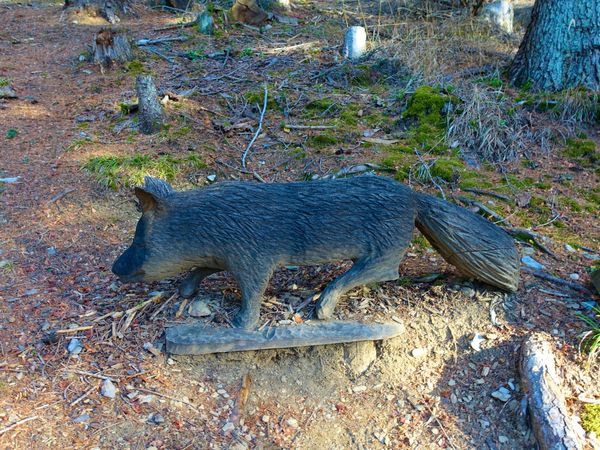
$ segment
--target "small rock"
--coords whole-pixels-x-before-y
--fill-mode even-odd
[[[503,435],[499,435],[498,438],[499,442],[502,444],[508,443],[509,442],[509,438]]]
[[[16,93],[11,86],[4,86],[0,87],[0,99],[14,99],[18,98],[17,94]]]
[[[470,343],[471,348],[476,351],[480,351],[481,349],[481,344],[487,339],[478,333],[476,333]]]
[[[218,388],[217,393],[225,398],[229,398],[229,394],[223,389],[219,389]]]
[[[543,270],[545,266],[535,260],[529,256],[523,256],[521,260],[522,263],[526,265],[526,266],[535,270]]]
[[[80,340],[76,338],[72,338],[67,347],[67,350],[73,355],[78,355],[83,350],[83,346]]]
[[[90,420],[90,418],[91,418],[89,414],[84,414],[74,419],[73,418],[73,422],[78,423],[84,422]]]
[[[215,181],[217,177],[216,174],[212,174],[207,176],[207,180],[210,182],[214,182]]]
[[[427,349],[425,348],[416,348],[411,351],[411,355],[415,358],[419,358],[425,356],[427,353]]]
[[[491,396],[503,402],[506,402],[511,398],[511,394],[509,390],[501,386],[498,390],[491,393]]]
[[[270,419],[270,416],[268,415],[263,415],[261,418],[262,422],[264,423],[268,423]]]
[[[456,385],[456,381],[454,379],[450,379],[448,382],[449,387],[450,386],[454,386]]]
[[[235,429],[235,425],[233,423],[229,422],[228,422],[223,426],[222,431],[226,433],[234,430]]]
[[[524,247],[521,249],[521,253],[524,255],[528,255],[530,256],[536,253],[536,252],[535,248],[531,247]]]
[[[110,398],[112,399],[116,397],[117,388],[116,390],[116,388],[110,379],[104,379],[101,389],[101,395],[105,397]]]
[[[572,252],[570,253],[576,252],[576,249],[571,246],[572,245],[566,244],[565,243],[565,248],[568,252]]]
[[[163,416],[159,413],[154,413],[149,417],[148,422],[149,423],[157,425],[159,425],[165,422],[165,420]]]
[[[143,404],[147,403],[151,403],[154,399],[154,396],[150,394],[149,395],[139,396],[138,399],[139,403]]]
[[[188,311],[189,315],[193,317],[203,317],[210,316],[212,313],[205,301],[199,300],[194,300],[190,305]]]
[[[287,420],[287,423],[290,427],[294,428],[298,428],[299,425],[297,420],[295,418],[291,417]]]
[[[55,247],[51,247],[47,248],[47,254],[51,256],[52,256],[56,255],[57,251]]]
[[[490,374],[490,367],[486,366],[484,367],[483,368],[481,374],[484,378],[485,377]]]
[[[80,56],[79,54],[78,60],[81,62],[87,61],[85,60],[87,59],[85,55],[81,54]]]
[[[475,296],[475,291],[473,288],[469,287],[464,287],[460,289],[462,290],[461,291],[466,297],[471,298]]]
[[[367,389],[367,387],[363,385],[359,385],[361,386],[356,386],[352,387],[352,391],[355,393],[361,393],[366,391]]]
[[[577,273],[573,273],[569,275],[570,279],[575,280],[579,280],[580,276]]]

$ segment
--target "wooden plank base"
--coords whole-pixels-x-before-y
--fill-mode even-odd
[[[319,321],[290,326],[269,327],[262,330],[250,331],[233,328],[216,328],[201,324],[181,325],[166,329],[166,352],[171,354],[186,355],[198,355],[215,353],[282,348],[309,346],[384,339],[395,337],[403,333],[404,327],[401,323],[373,324],[366,324],[348,321],[331,321],[323,322]]]

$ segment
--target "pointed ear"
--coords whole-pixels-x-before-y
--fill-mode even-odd
[[[135,187],[134,192],[140,203],[141,208],[143,213],[156,210],[158,204],[158,200],[155,195],[139,187]]]

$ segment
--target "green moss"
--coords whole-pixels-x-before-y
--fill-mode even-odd
[[[330,99],[317,99],[312,101],[306,105],[306,110],[311,112],[318,113],[322,113],[332,107],[335,103]]]
[[[559,203],[570,208],[572,211],[577,212],[581,212],[582,208],[578,201],[570,197],[565,196],[561,196],[560,198],[559,196]]]
[[[262,109],[264,102],[264,90],[262,87],[260,90],[247,92],[244,95],[249,104],[254,105],[258,105]],[[271,95],[267,94],[267,109],[273,110],[279,107],[277,100]],[[278,92],[274,87],[269,87],[269,93]]]
[[[456,183],[460,183],[461,186],[466,187],[477,182],[480,176],[477,172],[467,168],[462,160],[455,158],[439,158],[430,169],[431,177],[437,177],[447,182]]]
[[[0,87],[5,87],[10,85],[11,83],[11,81],[7,79],[3,78],[0,78]]]
[[[321,148],[330,146],[334,145],[338,143],[338,139],[336,137],[326,133],[318,134],[319,135],[311,136],[308,140],[308,144],[314,147]]]
[[[149,71],[147,70],[142,62],[136,59],[131,61],[127,62],[124,67],[130,76],[136,77],[136,76],[149,73]]]
[[[190,154],[183,158],[179,159],[169,155],[163,155],[156,157],[148,155],[120,156],[107,156],[93,157],[84,165],[84,169],[93,174],[99,183],[113,189],[123,186],[127,187],[142,184],[145,175],[150,175],[172,181],[178,173],[187,169],[198,169],[206,167],[201,158],[194,154]]]
[[[445,128],[446,121],[442,114],[443,107],[452,99],[449,96],[442,94],[436,89],[430,86],[422,86],[415,90],[408,102],[407,108],[403,115],[404,118],[413,118],[418,120],[420,124],[427,124],[433,127],[440,128]]]
[[[593,141],[589,140],[581,139],[567,139],[567,146],[563,153],[567,156],[577,158],[588,158],[593,156],[596,152],[596,145]]]
[[[585,404],[581,415],[582,425],[585,430],[589,432],[594,432],[600,435],[600,405],[596,404]]]

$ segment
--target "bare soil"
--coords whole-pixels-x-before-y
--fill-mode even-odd
[[[0,102],[0,177],[21,176],[20,182],[0,185],[0,430],[24,419],[30,420],[0,434],[2,448],[128,448],[132,449],[247,448],[304,448],[308,449],[383,448],[534,449],[531,431],[522,412],[517,361],[521,337],[537,329],[553,334],[572,413],[577,416],[582,404],[577,397],[600,398],[598,365],[579,353],[580,334],[588,329],[578,315],[587,311],[583,302],[599,298],[540,281],[524,271],[519,293],[508,295],[464,279],[429,248],[416,242],[400,268],[403,280],[354,290],[336,310],[337,319],[404,322],[407,331],[401,337],[383,342],[192,357],[171,357],[143,348],[149,342],[158,348],[165,326],[191,321],[176,294],[177,279],[151,284],[123,285],[109,272],[113,260],[128,245],[138,216],[133,196],[123,183],[114,190],[101,185],[83,166],[94,156],[142,154],[183,158],[191,153],[201,156],[207,167],[176,173],[174,183],[179,189],[205,185],[210,174],[223,179],[298,180],[314,174],[324,176],[350,165],[381,161],[385,151],[360,144],[362,135],[378,125],[350,125],[335,146],[323,148],[310,144],[318,130],[287,128],[280,123],[309,123],[302,114],[311,99],[331,98],[342,107],[350,101],[362,104],[365,116],[378,108],[373,89],[315,75],[336,66],[345,22],[361,16],[304,3],[292,13],[301,20],[299,28],[274,22],[265,33],[243,27],[219,25],[228,42],[189,31],[192,41],[156,48],[174,62],[136,48],[136,59],[157,78],[160,92],[173,94],[166,107],[170,129],[148,137],[122,126],[128,118],[119,111],[120,103],[134,98],[135,70],[103,70],[80,59],[102,22],[71,19],[55,3],[0,4],[0,78],[9,79],[20,98]],[[560,213],[568,233],[543,223],[535,231],[553,238],[546,243],[557,258],[536,251],[532,256],[564,280],[576,272],[580,283],[589,285],[590,254],[599,250],[598,213],[561,208]],[[310,319],[311,305],[294,315],[295,307],[348,267],[347,263],[319,267],[280,269],[272,279],[261,316],[272,325]],[[556,141],[549,153],[532,148],[538,168],[507,167],[520,178],[548,174],[555,195],[567,196],[587,205],[582,193],[598,184],[594,172],[578,170],[568,186],[556,181],[574,163],[560,152],[565,143]],[[224,273],[205,280],[199,297],[206,300],[214,314],[201,320],[226,327],[239,304],[236,283]],[[176,35],[179,30],[156,31],[179,20],[174,14],[136,6],[136,17],[124,17],[120,25],[134,39]],[[454,60],[430,62],[450,74],[486,62],[502,65],[516,49],[518,39],[495,45],[495,57],[488,42]],[[284,111],[267,111],[263,132],[249,154],[248,170],[241,170],[240,159],[257,126],[259,113],[246,94],[261,93],[264,81]],[[551,116],[533,112],[530,118],[537,127],[563,126]],[[155,292],[163,293],[136,313],[132,322],[125,327],[123,312],[153,297]],[[118,390],[114,400],[101,395],[102,377],[110,377]],[[236,412],[244,376],[251,376],[246,407]],[[574,236],[590,250],[567,251],[564,244]],[[511,392],[507,403],[490,396],[503,385]],[[176,55],[197,49],[204,55],[194,62]],[[66,350],[73,337],[84,347],[77,356]],[[497,184],[504,176],[490,169],[481,174]],[[589,139],[599,142],[598,127],[585,128]],[[432,272],[443,276],[428,282],[417,277]],[[479,351],[471,345],[476,334],[483,338]],[[541,195],[543,189],[532,185],[522,190]],[[367,359],[362,368],[349,355]],[[205,56],[217,51],[227,52],[222,58]],[[444,189],[461,194],[455,185]],[[317,41],[307,47],[288,47]]]

